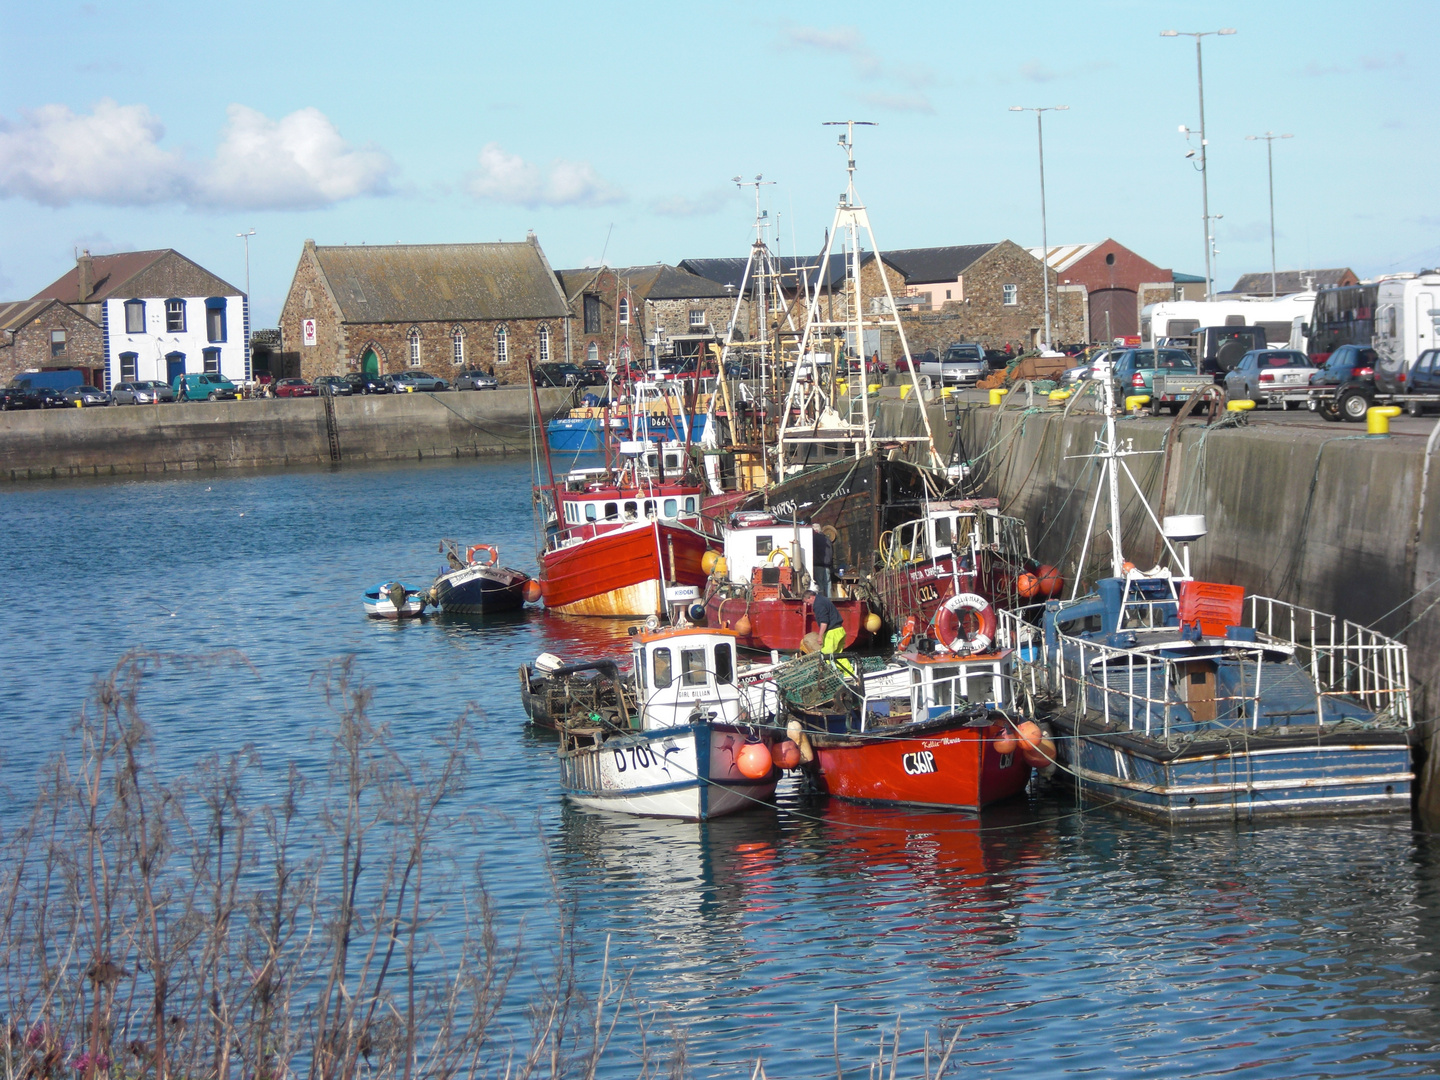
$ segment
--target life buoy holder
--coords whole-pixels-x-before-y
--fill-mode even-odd
[[[782,566],[788,567],[792,564],[788,552],[781,548],[775,548],[770,551],[766,558],[765,565],[768,566],[774,565],[774,560],[777,555],[783,560]]]
[[[898,648],[902,651],[906,649],[914,640],[918,627],[918,621],[915,615],[911,615],[905,622],[902,627],[898,642]]]
[[[974,593],[960,593],[951,597],[937,610],[934,620],[934,636],[944,647],[957,654],[976,654],[986,652],[994,642],[998,623],[995,608],[983,597]]]
[[[478,565],[493,566],[498,564],[498,550],[496,546],[487,544],[477,544],[467,548],[466,557],[467,565],[477,565],[477,553],[484,552],[489,554],[488,562]]]

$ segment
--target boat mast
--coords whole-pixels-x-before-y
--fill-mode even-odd
[[[777,444],[777,478],[783,480],[786,472],[785,450],[787,443],[850,443],[856,457],[874,452],[873,429],[868,390],[869,375],[864,335],[866,328],[891,328],[898,337],[923,425],[923,437],[897,437],[894,441],[928,443],[930,466],[942,467],[904,330],[899,318],[895,299],[867,213],[855,189],[854,126],[876,126],[873,122],[849,120],[825,123],[846,128],[837,143],[847,156],[847,187],[838,204],[819,265],[821,277],[808,298],[807,314],[788,394],[781,412]],[[843,233],[842,248],[849,280],[846,294],[849,310],[838,320],[821,313],[821,284],[825,279],[837,238]],[[814,365],[816,339],[826,330],[843,332],[840,352],[845,361],[845,417],[838,415],[840,371],[832,371],[828,386]],[[860,274],[863,260],[862,229],[876,261],[885,295],[884,312],[867,320]]]

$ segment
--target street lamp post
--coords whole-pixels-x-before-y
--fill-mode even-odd
[[[1049,107],[1030,107],[1012,106],[1009,110],[1015,112],[1032,111],[1036,113],[1042,222],[1042,273],[1044,304],[1045,334],[1045,346],[1047,350],[1053,346],[1048,276],[1048,237],[1044,177],[1043,134],[1043,111],[1068,111],[1069,105]]]
[[[1203,66],[1201,52],[1201,39],[1205,36],[1228,36],[1237,33],[1233,28],[1223,28],[1217,31],[1203,32],[1184,32],[1172,30],[1161,31],[1160,37],[1192,36],[1196,41],[1197,59],[1197,82],[1199,97],[1200,137],[1200,171],[1202,178],[1203,229],[1205,240],[1206,290],[1205,300],[1210,300],[1212,284],[1208,200],[1207,146],[1205,126],[1203,84]]]
[[[1267,169],[1269,194],[1270,240],[1272,262],[1272,300],[1277,296],[1277,282],[1275,236],[1274,192],[1273,183],[1273,140],[1294,138],[1293,134],[1276,134],[1267,131],[1263,136],[1250,135],[1245,137],[1247,141],[1265,140],[1267,144]]]
[[[246,297],[247,305],[250,295],[250,274],[248,250],[248,241],[250,237],[256,235],[256,230],[252,228],[246,232],[237,233],[236,236],[243,239],[245,247]]]

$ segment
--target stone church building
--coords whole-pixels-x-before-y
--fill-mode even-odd
[[[569,305],[533,232],[526,241],[464,244],[319,246],[307,239],[280,317],[281,348],[275,376],[313,377],[361,371],[379,375],[417,368],[446,379],[466,367],[492,371],[502,383],[526,383],[526,362],[537,363],[564,359]]]

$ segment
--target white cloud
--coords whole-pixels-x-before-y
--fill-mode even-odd
[[[467,178],[467,189],[476,199],[521,205],[532,208],[544,206],[597,206],[623,201],[624,194],[603,180],[589,163],[558,159],[552,162],[547,171],[517,155],[506,152],[499,144],[491,142],[481,149],[478,160],[479,168]]]
[[[18,123],[0,119],[0,197],[22,198],[52,207],[84,201],[125,207],[171,203],[235,209],[311,209],[358,196],[387,194],[394,165],[380,149],[352,149],[322,112],[306,107],[275,122],[245,105],[231,105],[223,139],[214,159],[196,162],[160,145],[166,130],[144,105],[122,105],[104,98],[89,115],[74,113],[65,105],[48,105],[22,115]]]
[[[18,197],[49,206],[64,206],[80,200],[115,205],[151,205],[181,198],[189,184],[190,167],[179,153],[162,149],[158,144],[164,133],[163,124],[142,105],[120,105],[106,98],[97,104],[92,115],[77,115],[64,105],[47,105],[23,114],[17,123],[0,118],[0,196]]]
[[[1375,71],[1399,68],[1405,65],[1405,53],[1397,51],[1387,56],[1368,56],[1362,57],[1360,62],[1363,69],[1369,71]]]
[[[805,26],[789,26],[783,31],[782,43],[789,46],[805,48],[848,56],[860,75],[867,77],[879,74],[881,67],[879,59],[869,47],[858,29],[852,26],[841,26],[828,29]]]
[[[864,103],[879,108],[894,111],[934,114],[935,110],[929,98],[923,94],[897,94],[875,93],[861,95],[860,100]]]
[[[249,107],[233,103],[227,110],[228,120],[223,140],[213,161],[206,166],[198,193],[204,200],[221,206],[248,209],[313,209],[360,196],[389,194],[394,165],[388,155],[376,148],[354,149],[345,142],[332,122],[317,109],[308,106],[276,121]]]
[[[672,196],[654,200],[650,206],[651,211],[660,216],[680,218],[702,216],[716,213],[728,205],[737,195],[734,191],[716,187],[693,196]]]

